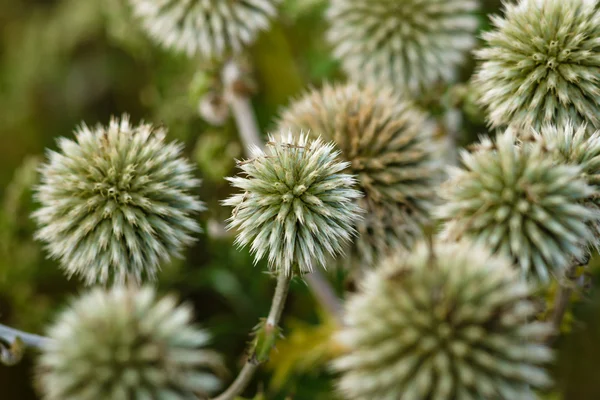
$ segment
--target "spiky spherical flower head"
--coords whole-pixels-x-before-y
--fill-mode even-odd
[[[585,253],[584,247],[592,238],[587,223],[596,217],[596,213],[581,203],[595,192],[581,176],[581,169],[576,166],[556,164],[543,150],[541,146],[516,146],[515,142],[517,134],[512,128],[497,136],[496,143],[484,138],[479,149],[472,153],[462,152],[463,169],[452,169],[450,179],[444,184],[441,193],[445,202],[438,210],[438,215],[447,222],[443,235],[451,239],[467,236],[487,246],[494,251],[510,255],[520,267],[523,275],[547,282],[552,275],[562,276],[574,259],[582,259]]]
[[[117,287],[107,291],[97,288],[75,300],[57,319],[47,331],[51,341],[44,349],[37,366],[40,390],[45,400],[118,399],[136,399],[179,400],[195,399],[197,395],[205,395],[219,386],[219,380],[214,373],[222,369],[222,361],[215,352],[203,348],[210,339],[207,333],[191,324],[193,313],[191,307],[179,305],[173,297],[157,298],[153,289],[146,287],[140,289]]]
[[[387,399],[535,399],[528,386],[545,387],[551,382],[542,366],[553,358],[550,350],[543,342],[553,330],[549,324],[531,321],[538,310],[528,298],[530,291],[526,283],[518,278],[508,258],[491,254],[487,248],[466,242],[437,244],[433,250],[421,242],[410,252],[402,252],[387,259],[366,278],[361,291],[346,303],[345,324],[337,339],[349,351],[334,361],[334,368],[343,373],[337,385],[347,400]]]
[[[245,46],[252,43],[259,32],[268,28],[270,24],[270,19],[276,15],[280,0],[129,0],[134,15],[139,18],[143,27],[156,42],[167,48],[186,53],[189,57],[199,55],[205,59],[222,59],[226,56],[240,52]]]
[[[58,141],[59,152],[48,151],[48,162],[40,168],[41,184],[37,189],[36,197],[41,206],[33,215],[39,227],[36,237],[44,242],[52,258],[57,259],[68,274],[81,276],[87,284],[112,282],[119,283],[129,281],[140,282],[143,277],[154,278],[160,263],[180,254],[183,247],[193,242],[192,234],[201,231],[193,215],[203,209],[202,203],[190,193],[200,184],[192,175],[193,166],[181,157],[182,145],[173,142],[165,143],[166,130],[143,123],[133,127],[126,115],[121,120],[113,118],[108,126],[91,128],[84,124],[76,130],[74,140],[62,138]]]
[[[319,139],[310,141],[304,134],[295,135],[290,131],[277,137],[270,136],[270,140],[265,151],[253,148],[253,158],[238,163],[245,177],[228,178],[232,185],[243,191],[226,200],[223,204],[234,207],[228,228],[238,230],[237,244],[243,246],[250,245],[257,261],[268,255],[268,263],[273,270],[288,275],[294,272],[311,272],[316,264],[324,267],[328,256],[337,256],[351,239],[355,232],[354,226],[362,211],[355,202],[362,194],[353,188],[355,181],[354,177],[343,172],[349,164],[338,160],[339,152],[332,143],[326,144]]]
[[[371,265],[379,256],[399,247],[409,248],[416,237],[422,236],[422,225],[429,222],[429,211],[434,203],[438,170],[435,160],[436,149],[433,145],[433,126],[426,122],[426,116],[410,103],[396,96],[387,90],[378,90],[368,86],[360,87],[354,84],[327,86],[319,90],[313,90],[292,104],[283,113],[279,122],[279,128],[309,131],[335,143],[342,153],[342,158],[349,163],[348,172],[357,176],[358,184],[365,196],[358,203],[366,212],[365,218],[357,223],[358,237],[354,243],[354,247],[364,264]]]
[[[405,0],[400,2],[392,0],[332,0],[327,15],[331,25],[327,37],[334,47],[334,54],[341,62],[343,68],[352,80],[362,82],[371,82],[390,83],[397,88],[407,89],[414,93],[418,93],[432,87],[435,83],[453,80],[459,65],[464,61],[466,54],[475,44],[475,31],[478,25],[478,20],[474,13],[478,8],[478,0]]]
[[[542,145],[550,154],[557,163],[573,165],[581,168],[583,178],[592,188],[595,192],[585,201],[585,205],[596,210],[600,210],[600,131],[595,131],[590,135],[586,124],[576,125],[568,119],[564,125],[546,124],[533,134],[534,145]],[[592,245],[596,247],[600,246],[600,219],[595,219],[590,225],[594,232]]]
[[[494,127],[514,124],[538,128],[544,123],[563,123],[568,118],[578,123],[587,122],[591,127],[600,128],[600,116],[597,109],[600,99],[600,88],[598,77],[600,70],[600,16],[596,0],[521,0],[514,4],[506,2],[504,17],[496,16],[491,19],[495,29],[483,35],[488,47],[477,52],[477,57],[483,61],[475,79],[481,90],[481,103],[487,107],[489,123]]]

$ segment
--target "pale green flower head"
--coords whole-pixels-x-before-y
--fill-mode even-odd
[[[483,62],[475,78],[481,93],[480,103],[487,107],[489,124],[494,127],[513,125],[530,126],[538,129],[545,123],[564,124],[568,118],[577,124],[587,122],[590,128],[600,128],[600,116],[598,105],[600,101],[600,13],[596,0],[521,0],[514,4],[506,2],[504,17],[496,16],[492,17],[493,30],[482,35],[487,46],[475,54]]]
[[[442,235],[450,239],[455,239],[465,236],[487,246],[495,252],[509,255],[520,268],[523,276],[547,283],[553,275],[560,279],[574,260],[581,260],[585,254],[585,244],[592,240],[592,233],[587,223],[597,218],[597,212],[582,204],[595,190],[586,183],[579,166],[558,164],[539,146],[519,146],[515,144],[517,133],[511,128],[498,135],[495,143],[485,137],[476,151],[469,153],[465,151],[461,154],[463,167],[452,169],[450,179],[442,186],[441,195],[445,202],[437,211],[438,216],[446,222]]]
[[[277,9],[282,0],[129,0],[133,13],[140,21],[143,27],[152,38],[163,47],[185,53],[190,57],[198,55],[204,59],[222,59],[228,55],[239,53],[246,46],[252,43],[260,32],[269,28],[271,19],[277,14]]]
[[[393,94],[390,90],[378,90],[371,86],[361,86],[350,83],[325,86],[311,91],[295,101],[283,112],[278,123],[279,129],[289,129],[307,131],[314,135],[321,135],[325,140],[334,142],[341,151],[341,158],[349,163],[347,172],[357,176],[358,188],[365,194],[358,203],[366,212],[364,218],[357,223],[358,235],[351,248],[360,259],[360,264],[370,266],[380,257],[400,247],[410,248],[416,239],[422,237],[424,225],[430,223],[430,211],[435,203],[440,171],[433,135],[433,124],[428,122],[425,114],[409,101]]]
[[[576,125],[568,119],[565,124],[561,126],[546,124],[538,131],[533,133],[534,145],[542,145],[558,164],[576,165],[581,168],[583,178],[593,189],[593,194],[584,201],[585,206],[600,211],[600,131],[594,131],[590,136],[587,124]],[[596,219],[590,223],[594,233],[591,244],[598,249],[600,245],[600,219]]]
[[[252,159],[238,163],[244,177],[228,178],[232,185],[242,191],[226,200],[224,204],[234,208],[227,228],[238,230],[236,244],[243,246],[250,245],[257,261],[267,256],[270,269],[286,274],[311,272],[316,266],[325,266],[328,256],[337,256],[355,234],[354,226],[361,215],[361,210],[356,201],[362,194],[353,188],[356,182],[354,176],[343,173],[349,164],[338,159],[340,152],[336,150],[333,143],[323,143],[322,139],[310,140],[303,134],[295,135],[290,131],[277,137],[271,136],[265,151],[254,147]]]
[[[455,243],[438,243],[433,249],[421,242],[409,252],[403,251],[385,260],[365,278],[360,291],[346,302],[343,326],[337,337],[338,343],[348,351],[332,362],[334,369],[342,374],[337,387],[345,400],[443,399],[537,399],[531,388],[549,387],[551,381],[543,366],[552,360],[552,351],[543,343],[552,332],[551,324],[532,322],[539,311],[528,297],[532,294],[526,282],[520,279],[512,267],[510,259],[493,254],[485,247],[463,241]]]
[[[194,215],[205,207],[192,193],[201,183],[193,175],[193,166],[181,156],[182,144],[165,142],[166,130],[143,123],[133,127],[126,115],[119,119],[113,118],[107,127],[99,126],[93,128],[83,125],[76,130],[74,140],[63,138],[58,140],[59,151],[48,151],[48,160],[40,169],[42,182],[37,188],[36,199],[42,206],[33,215],[39,227],[35,237],[44,242],[51,257],[58,260],[67,274],[80,276],[87,284],[130,281],[138,283],[144,278],[154,279],[161,263],[169,261],[171,256],[179,256],[183,248],[194,241],[193,234],[201,231]]]
[[[62,312],[48,330],[50,342],[44,349],[38,361],[37,374],[40,391],[44,400],[64,400],[105,399],[118,400],[135,399],[180,400],[196,399],[198,395],[206,397],[221,385],[215,373],[224,371],[221,357],[214,352],[203,348],[210,340],[209,334],[191,324],[193,313],[191,307],[179,305],[173,297],[158,298],[152,288],[146,287],[140,289],[116,287],[107,291],[96,288],[73,301],[69,308]]]
[[[477,0],[331,0],[327,15],[330,25],[327,37],[333,48],[333,55],[341,61],[342,67],[352,81],[382,84],[383,88],[389,86],[419,94],[436,84],[454,80],[459,66],[464,62],[468,53],[476,45],[475,32],[478,26],[478,19],[475,13],[480,6]]]

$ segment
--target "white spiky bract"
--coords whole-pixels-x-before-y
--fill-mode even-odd
[[[278,6],[281,0],[129,0],[135,16],[139,18],[144,28],[154,40],[166,48],[172,49],[185,53],[189,56],[199,55],[206,59],[221,59],[230,54],[235,54],[254,41],[259,32],[268,28],[270,24],[270,19],[276,15]]]
[[[202,204],[191,192],[201,183],[192,174],[193,166],[181,156],[182,144],[165,142],[166,130],[149,124],[131,125],[126,115],[120,119],[113,118],[107,127],[99,126],[93,128],[83,125],[76,130],[74,140],[62,138],[58,141],[59,152],[48,151],[48,162],[40,168],[42,184],[37,188],[36,199],[42,206],[33,215],[39,227],[35,237],[44,242],[52,258],[57,259],[68,274],[81,276],[86,284],[131,281],[140,282],[145,276],[153,280],[161,263],[168,261],[171,256],[178,256],[183,247],[193,242],[192,234],[201,231],[193,215],[204,208]]]
[[[585,123],[577,126],[568,119],[564,125],[545,124],[540,130],[533,133],[534,145],[542,145],[551,155],[557,163],[573,165],[580,167],[583,179],[593,188],[594,193],[584,201],[585,205],[596,210],[600,210],[600,131],[595,131],[590,135],[588,127]],[[600,219],[595,219],[590,225],[594,232],[591,245],[597,248],[600,246]]]
[[[44,349],[37,366],[40,389],[44,400],[124,399],[187,400],[214,391],[221,384],[214,373],[223,368],[220,356],[212,351],[203,348],[210,339],[209,334],[191,324],[193,313],[191,307],[178,305],[174,297],[158,298],[151,287],[137,288],[116,287],[107,291],[96,288],[73,301],[69,308],[62,312],[48,330],[50,342]]]
[[[336,338],[348,352],[333,361],[334,369],[343,372],[337,386],[346,400],[438,399],[536,399],[529,387],[547,387],[551,381],[543,366],[552,359],[552,352],[543,342],[553,330],[549,324],[532,322],[538,310],[528,298],[531,293],[526,283],[518,278],[508,258],[491,254],[487,248],[464,242],[456,243],[438,243],[433,250],[421,242],[410,252],[402,252],[386,260],[365,279],[361,291],[348,300],[345,309],[344,326]]]
[[[596,0],[521,0],[514,4],[506,2],[504,17],[496,16],[491,19],[495,29],[483,35],[488,46],[476,53],[483,62],[475,78],[481,93],[481,103],[488,108],[488,120],[493,127],[506,126],[510,124],[539,128],[546,123],[564,124],[568,118],[577,123],[587,122],[591,127],[600,128],[600,115],[598,111],[600,100],[600,87],[598,77],[600,73],[600,13]]]
[[[593,238],[587,223],[597,218],[597,213],[581,204],[595,192],[581,176],[581,169],[577,166],[556,164],[543,150],[541,146],[519,146],[515,144],[517,133],[512,128],[498,135],[495,143],[485,137],[477,151],[470,153],[463,151],[461,155],[463,168],[452,169],[450,179],[444,184],[441,193],[444,203],[437,211],[438,216],[447,221],[443,235],[451,239],[467,236],[495,251],[510,255],[520,267],[523,275],[546,283],[553,274],[560,278],[568,267],[576,260],[583,259],[585,252],[584,246]]]
[[[379,256],[399,247],[409,248],[417,237],[421,237],[423,232],[422,226],[430,221],[429,213],[435,200],[439,171],[435,156],[436,149],[433,144],[433,125],[426,123],[426,116],[408,101],[394,94],[389,90],[379,90],[369,86],[351,84],[329,85],[311,91],[292,103],[282,114],[278,124],[280,129],[292,129],[308,131],[313,135],[321,135],[325,140],[333,141],[342,152],[341,158],[349,162],[348,172],[357,176],[358,185],[365,195],[358,203],[366,211],[364,219],[357,223],[358,237],[353,243],[363,265],[372,265]]]
[[[257,148],[253,149],[254,157],[238,164],[245,176],[228,178],[232,185],[242,191],[223,202],[234,208],[227,228],[238,230],[237,244],[243,246],[250,245],[257,261],[268,255],[268,262],[272,269],[287,275],[297,272],[303,273],[312,271],[315,265],[324,267],[328,255],[337,256],[355,233],[354,226],[362,211],[355,202],[362,194],[353,188],[356,182],[353,176],[343,173],[349,164],[338,160],[339,153],[332,143],[325,144],[319,139],[310,141],[305,134],[295,135],[290,131],[276,137],[271,136],[265,152]]]
[[[328,32],[328,38],[334,47],[334,56],[340,60],[345,71],[353,81],[381,83],[384,88],[388,82],[398,88],[407,89],[414,93],[418,93],[427,89],[436,83],[454,80],[459,65],[464,61],[468,52],[476,43],[475,36],[478,20],[474,13],[479,7],[477,0],[331,0],[327,15],[331,26]]]

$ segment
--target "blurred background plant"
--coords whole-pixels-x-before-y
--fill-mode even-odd
[[[233,192],[223,177],[235,174],[235,159],[244,154],[233,119],[225,114],[217,127],[202,118],[198,107],[208,93],[219,93],[219,72],[214,66],[156,46],[132,20],[127,0],[82,1],[78,0],[2,0],[0,8],[0,239],[0,323],[38,333],[82,287],[78,281],[66,279],[55,262],[47,260],[39,244],[32,239],[35,227],[29,215],[37,207],[31,199],[31,188],[39,182],[36,170],[46,147],[56,149],[55,137],[72,137],[74,129],[82,120],[90,125],[108,122],[110,116],[129,112],[133,124],[143,120],[169,127],[169,138],[184,142],[186,155],[196,163],[203,182],[198,194],[209,209],[198,217],[206,233],[184,254],[185,258],[164,267],[158,279],[160,293],[175,292],[194,305],[196,319],[211,330],[215,350],[224,354],[230,371],[239,370],[248,333],[269,307],[273,283],[264,275],[265,263],[252,267],[253,258],[246,249],[232,247],[233,237],[221,229],[230,212],[218,203]],[[344,80],[344,74],[325,39],[328,26],[325,16],[327,0],[283,0],[280,16],[246,51],[253,68],[253,105],[262,131],[272,130],[279,111],[308,87],[319,87],[326,81]],[[277,351],[244,394],[244,398],[266,399],[334,400],[332,375],[325,364],[340,351],[329,337],[338,325],[334,318],[319,308],[305,283],[293,282],[283,325],[287,340],[277,344]],[[558,386],[547,398],[600,399],[600,382],[597,378],[600,349],[600,290],[590,293],[574,292],[571,298],[575,304],[562,325],[564,334],[557,341],[559,363],[554,372]],[[476,66],[472,55],[460,70],[458,86],[419,100],[435,117],[439,137],[460,132],[455,141],[464,147],[488,130],[467,83]],[[27,353],[25,361],[14,367],[0,366],[0,385],[3,399],[37,400],[32,384],[32,354]],[[476,13],[482,31],[491,28],[486,14],[500,12],[500,0],[488,0]],[[328,276],[338,294],[353,289],[343,269],[330,269]],[[594,257],[582,280],[600,284],[600,262]],[[557,290],[547,290],[549,305]]]

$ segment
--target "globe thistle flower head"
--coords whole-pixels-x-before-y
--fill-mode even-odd
[[[361,214],[361,209],[355,204],[361,193],[354,189],[355,178],[343,172],[349,164],[338,160],[339,153],[332,143],[326,144],[320,139],[310,141],[305,134],[294,136],[290,131],[278,137],[271,136],[265,152],[257,148],[253,149],[254,157],[238,164],[246,177],[228,178],[233,186],[244,191],[227,199],[223,204],[234,207],[228,228],[238,230],[237,244],[243,246],[250,245],[257,261],[268,255],[270,268],[288,275],[297,270],[301,273],[312,271],[315,265],[325,266],[327,255],[335,256],[341,253],[343,247],[355,233],[353,226]]]
[[[343,68],[351,80],[361,82],[387,82],[398,88],[418,94],[439,82],[450,81],[454,79],[459,65],[464,61],[466,54],[475,46],[475,31],[478,25],[478,19],[474,13],[478,8],[478,2],[474,0],[406,0],[401,2],[390,0],[331,0],[327,15],[330,23],[328,39],[334,48],[334,56],[340,60]]]
[[[207,333],[191,324],[192,309],[184,305],[177,306],[175,299],[170,297],[158,298],[153,289],[146,287],[139,289],[116,287],[107,291],[97,288],[75,300],[68,309],[62,312],[48,331],[51,342],[44,349],[38,361],[37,372],[39,387],[44,400],[117,399],[142,398],[184,400],[207,394],[217,389],[220,383],[215,373],[223,370],[221,358],[215,352],[203,348],[210,339]]]
[[[205,59],[223,59],[226,55],[238,53],[243,47],[252,43],[259,32],[268,28],[270,24],[270,19],[276,15],[278,6],[281,0],[167,0],[163,1],[149,0],[129,0],[133,12],[140,20],[143,27],[153,39],[164,47],[185,53],[189,56],[199,55]]]
[[[145,277],[153,279],[158,271],[159,263],[168,261],[171,256],[178,256],[183,247],[193,242],[192,234],[201,231],[193,215],[203,209],[202,203],[190,192],[200,184],[192,175],[193,166],[181,157],[182,146],[176,143],[165,143],[166,130],[146,124],[132,127],[127,116],[120,119],[113,118],[108,126],[92,128],[84,125],[77,129],[74,140],[62,138],[58,141],[59,151],[48,151],[48,162],[40,168],[42,184],[37,188],[36,199],[42,205],[33,215],[39,227],[35,237],[44,242],[52,258],[57,259],[69,276],[78,274],[87,284],[112,282],[121,283],[128,281],[139,282]]]
[[[543,342],[553,330],[549,324],[531,321],[538,310],[528,298],[530,291],[526,283],[518,278],[508,258],[491,254],[487,248],[463,241],[437,244],[433,250],[421,242],[410,252],[403,251],[385,260],[364,279],[361,291],[348,301],[345,308],[344,325],[336,338],[348,351],[333,362],[334,369],[342,373],[337,385],[344,398],[349,400],[380,399],[536,399],[529,387],[547,387],[551,381],[542,366],[553,358],[551,351]]]
[[[422,236],[422,225],[429,223],[429,212],[434,203],[437,179],[440,171],[433,143],[433,125],[426,123],[426,116],[409,102],[393,94],[388,90],[378,90],[370,86],[360,86],[353,84],[327,85],[320,89],[311,91],[293,103],[283,112],[278,124],[280,129],[296,129],[320,134],[325,140],[333,141],[341,151],[341,157],[349,163],[348,172],[357,176],[358,184],[365,196],[359,200],[359,205],[366,211],[365,218],[357,223],[358,236],[352,247],[364,265],[372,265],[377,258],[399,247],[410,248],[415,238]]]
[[[600,101],[600,89],[598,78],[600,71],[600,14],[596,0],[522,0],[514,4],[506,2],[504,17],[496,16],[491,19],[495,29],[482,35],[488,46],[476,53],[483,62],[475,78],[482,92],[481,104],[487,107],[489,123],[494,127],[515,124],[519,126],[531,126],[538,129],[545,123],[555,123],[564,124],[568,118],[577,123],[587,122],[590,127],[600,128],[600,119],[597,105]]]
[[[533,133],[534,146],[541,145],[548,151],[557,163],[577,166],[581,168],[583,178],[593,189],[593,194],[583,202],[591,209],[600,210],[600,131],[595,131],[590,136],[587,124],[576,125],[568,119],[565,124],[561,126],[553,124],[545,124],[540,130]],[[600,219],[596,219],[589,224],[593,230],[592,245],[597,248],[600,246]]]
[[[451,239],[467,236],[487,246],[494,251],[510,255],[519,266],[524,276],[547,282],[552,275],[562,276],[574,259],[582,259],[585,252],[584,245],[590,241],[592,235],[587,223],[596,218],[596,213],[581,203],[595,192],[581,177],[581,170],[578,166],[556,164],[539,146],[515,146],[517,133],[511,128],[497,136],[496,143],[484,138],[479,149],[472,153],[462,152],[463,168],[453,170],[450,178],[443,186],[441,194],[445,202],[437,211],[438,216],[447,222],[442,235]]]

